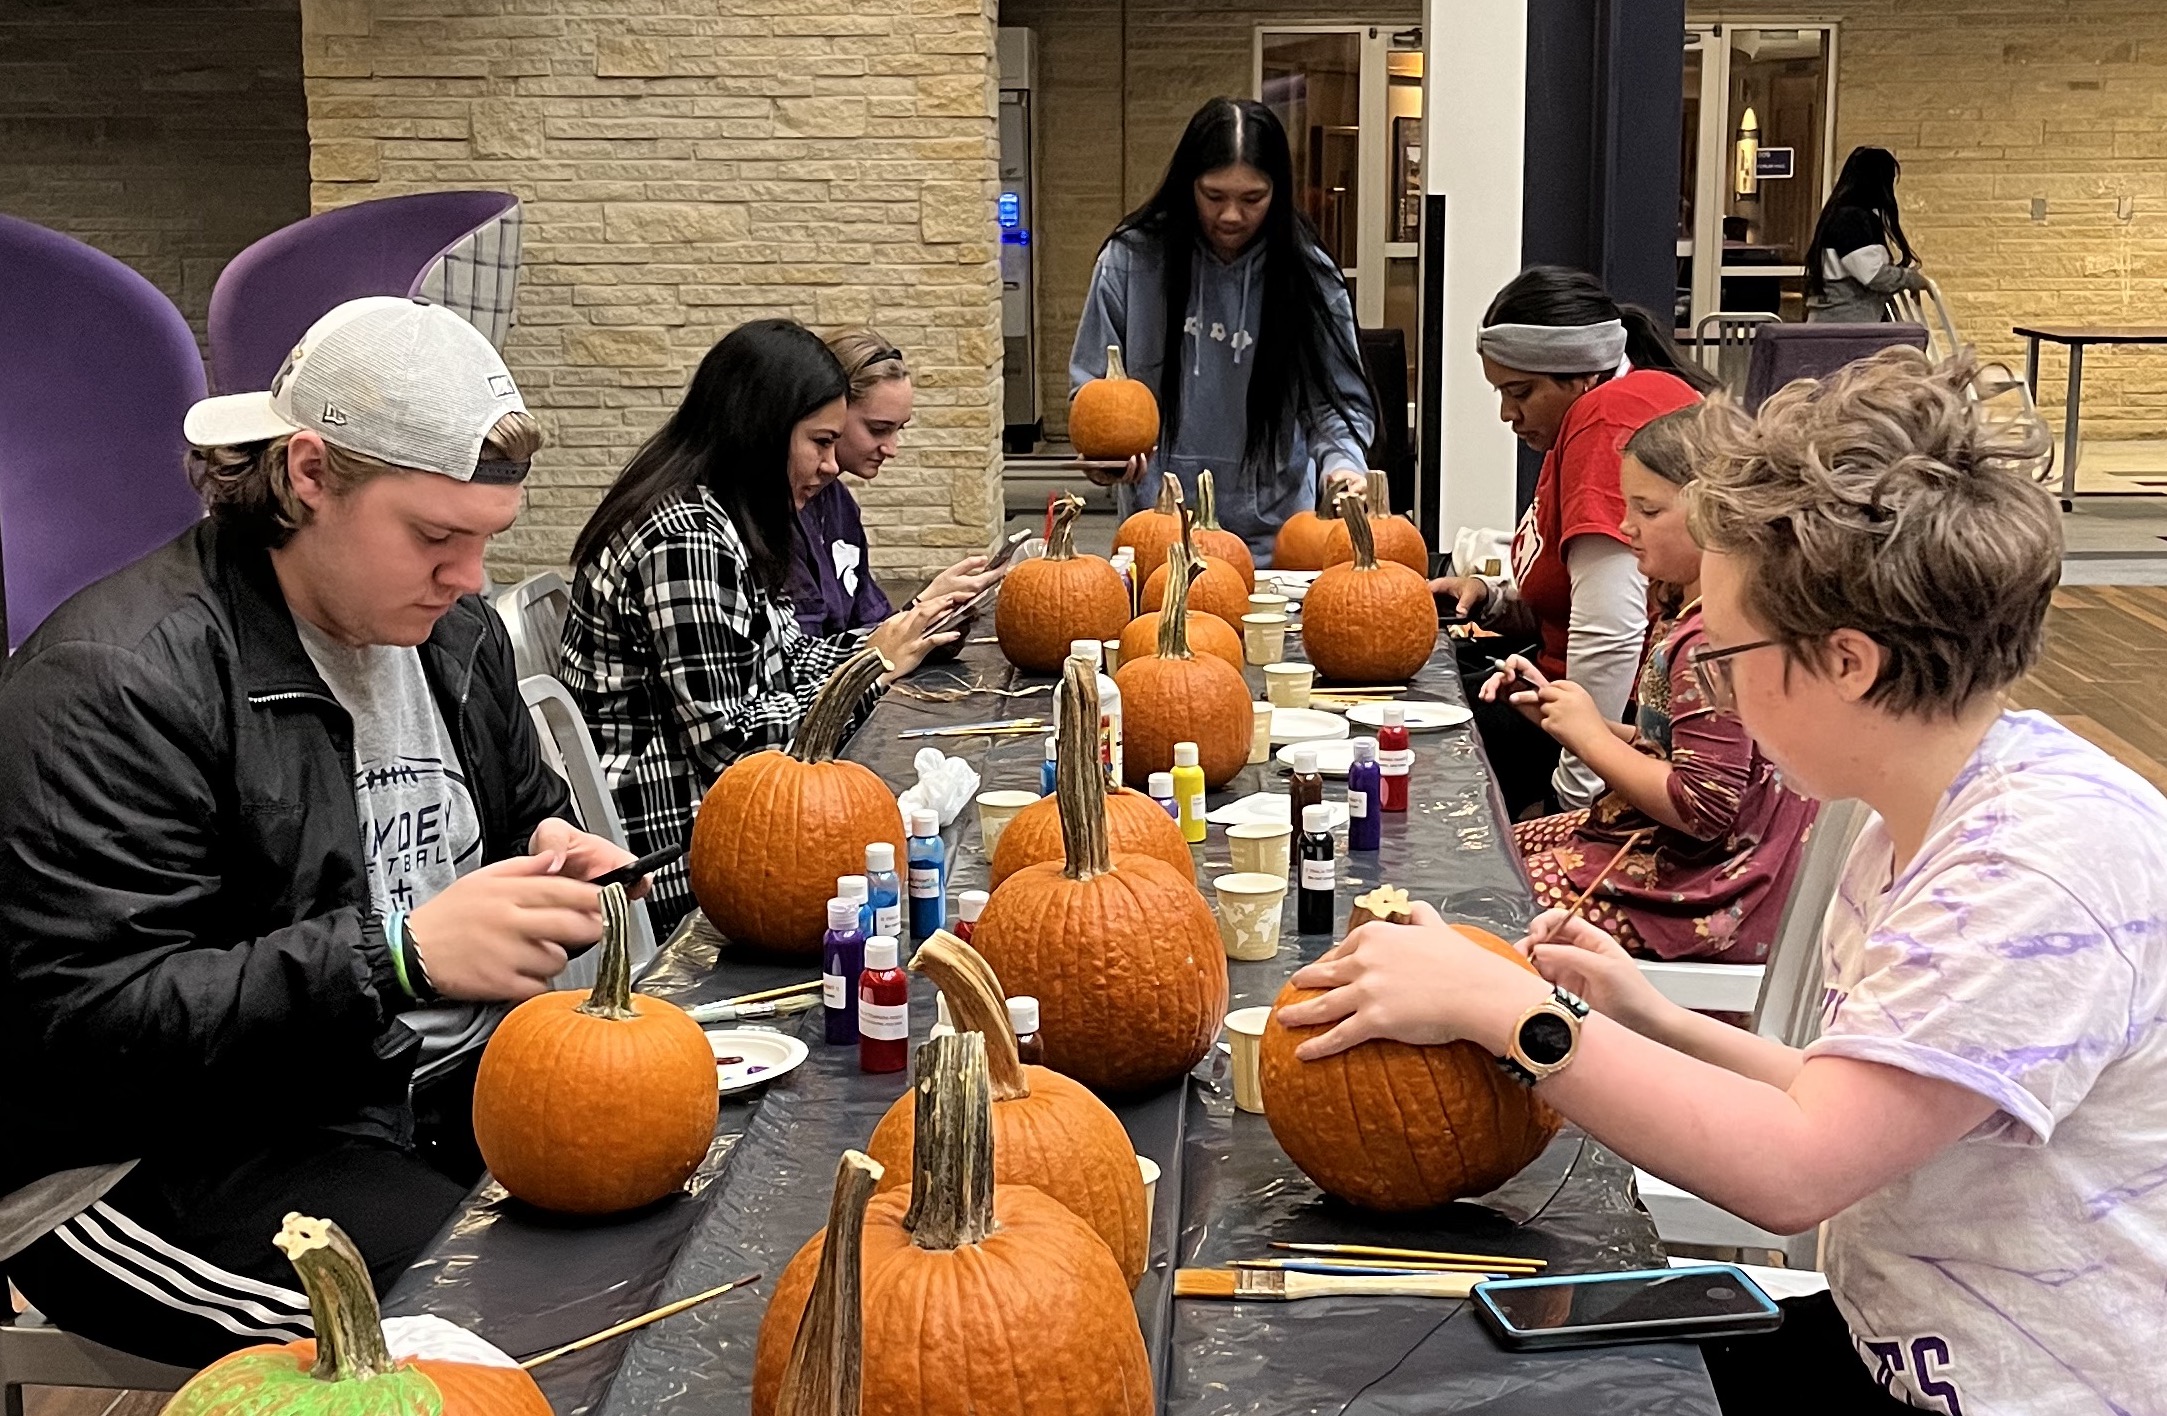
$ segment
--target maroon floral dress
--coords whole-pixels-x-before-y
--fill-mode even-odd
[[[1638,693],[1636,747],[1670,763],[1669,802],[1688,830],[1659,824],[1611,791],[1589,808],[1522,823],[1514,831],[1541,906],[1565,905],[1596,879],[1633,831],[1653,831],[1603,883],[1583,914],[1636,952],[1663,958],[1756,963],[1765,962],[1817,805],[1788,789],[1735,717],[1714,712],[1702,698],[1690,666],[1690,652],[1706,638],[1696,601],[1658,639],[1643,668]]]

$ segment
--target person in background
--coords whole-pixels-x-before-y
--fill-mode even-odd
[[[716,777],[742,754],[786,744],[831,671],[869,642],[892,664],[864,706],[955,634],[929,632],[941,615],[968,597],[960,590],[884,620],[876,627],[814,638],[801,631],[786,589],[799,493],[837,476],[836,451],[847,430],[847,379],[834,354],[812,332],[789,320],[748,322],[721,339],[704,357],[679,408],[629,461],[576,540],[571,605],[564,632],[560,677],[581,705],[633,851],[640,856],[687,841],[699,803]],[[693,904],[683,860],[655,873],[650,910],[658,935],[666,934]]]
[[[1621,463],[1625,535],[1658,605],[1636,696],[1637,727],[1604,719],[1585,689],[1569,680],[1550,681],[1523,658],[1508,659],[1505,669],[1530,686],[1513,693],[1510,701],[1602,778],[1608,789],[1591,807],[1518,824],[1513,830],[1539,906],[1561,908],[1603,878],[1582,915],[1631,951],[1664,959],[1700,958],[1739,963],[1765,963],[1817,806],[1788,789],[1733,714],[1718,712],[1696,684],[1690,656],[1706,637],[1700,606],[1701,553],[1688,524],[1682,495],[1695,476],[1698,425],[1738,418],[1734,406],[1719,402],[1683,408],[1653,420],[1625,442]],[[1650,833],[1606,878],[1603,872],[1634,832]]]
[[[891,602],[870,573],[868,542],[856,500],[840,480],[843,472],[871,482],[897,453],[901,434],[913,417],[913,382],[902,352],[875,331],[860,326],[829,334],[824,340],[841,364],[849,384],[848,408],[831,470],[812,469],[810,487],[792,486],[798,498],[787,591],[801,630],[813,639],[879,625],[892,613]],[[975,554],[944,570],[911,602],[946,599],[959,590],[972,597],[999,580],[1006,570],[986,573],[987,557]]]
[[[1527,446],[1543,454],[1533,500],[1515,531],[1509,577],[1440,577],[1431,587],[1464,614],[1507,638],[1465,641],[1468,646],[1529,644],[1533,661],[1546,679],[1568,679],[1586,692],[1605,721],[1620,722],[1635,680],[1647,634],[1646,585],[1621,527],[1627,511],[1620,485],[1620,449],[1624,441],[1656,417],[1694,403],[1715,381],[1680,359],[1666,331],[1646,310],[1619,305],[1593,276],[1553,265],[1526,269],[1500,292],[1484,316],[1478,338],[1486,378],[1499,393],[1501,418]],[[1476,723],[1510,814],[1588,807],[1605,788],[1601,777],[1501,698],[1503,685],[1481,661]]]
[[[1222,97],[1207,101],[1191,118],[1155,194],[1118,224],[1099,252],[1070,359],[1071,393],[1106,372],[1108,346],[1120,347],[1129,375],[1153,387],[1160,408],[1160,446],[1131,460],[1119,479],[1121,515],[1156,500],[1161,476],[1174,475],[1193,506],[1198,472],[1213,470],[1220,522],[1247,541],[1258,565],[1268,565],[1279,525],[1342,487],[1360,490],[1377,422],[1345,280],[1294,203],[1289,142],[1277,116],[1261,102]]]
[[[1805,280],[1808,321],[1872,323],[1889,319],[1888,297],[1898,291],[1926,289],[1916,256],[1902,228],[1895,191],[1901,167],[1893,152],[1876,146],[1859,146],[1848,155],[1835,186],[1818,219],[1806,253]]]

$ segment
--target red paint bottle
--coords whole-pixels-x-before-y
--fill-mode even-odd
[[[860,1066],[867,1073],[899,1072],[908,1066],[910,1039],[907,975],[897,967],[898,941],[882,935],[866,943],[864,968],[858,981]]]
[[[1409,810],[1410,776],[1413,759],[1403,706],[1396,704],[1385,704],[1382,709],[1383,723],[1377,734],[1377,758],[1380,771],[1380,803],[1382,811],[1404,813]]]
[[[966,943],[971,942],[977,921],[989,899],[989,892],[981,890],[962,891],[958,898],[958,915],[951,932]]]

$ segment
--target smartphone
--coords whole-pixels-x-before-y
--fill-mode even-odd
[[[946,612],[927,629],[928,634],[944,632],[955,628],[975,613],[999,591],[997,582],[980,591],[970,599]],[[995,570],[1007,564],[1037,533],[1027,528],[1007,535],[989,556],[987,571]]]
[[[988,552],[988,564],[986,569],[990,571],[1004,566],[1016,553],[1021,546],[1036,534],[1032,529],[1026,528],[1007,535],[993,548]]]
[[[633,862],[605,873],[589,882],[600,888],[615,884],[629,887],[648,874],[676,860],[685,853],[686,847],[681,844],[662,848]]]
[[[1771,1331],[1782,1324],[1783,1312],[1741,1269],[1727,1263],[1570,1276],[1485,1281],[1475,1285],[1471,1295],[1482,1318],[1508,1348],[1527,1350],[1670,1340],[1698,1340]]]

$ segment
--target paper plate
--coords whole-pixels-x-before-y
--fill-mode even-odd
[[[1460,726],[1472,720],[1472,710],[1462,706],[1431,701],[1393,700],[1405,710],[1404,726],[1410,731],[1436,730]],[[1353,706],[1347,710],[1346,718],[1372,729],[1383,726],[1383,703],[1370,703]]]
[[[1211,823],[1227,826],[1255,823],[1290,822],[1291,797],[1285,794],[1259,792],[1234,801],[1208,813],[1206,819]],[[1347,824],[1349,818],[1345,801],[1327,801],[1331,827],[1336,829]]]
[[[796,1037],[764,1029],[742,1028],[710,1030],[706,1032],[717,1063],[718,1092],[726,1096],[764,1085],[793,1070],[807,1059],[808,1047]]]
[[[1313,582],[1321,572],[1272,569],[1268,568],[1257,571],[1256,582],[1259,593],[1278,593],[1299,605]],[[1271,588],[1266,590],[1267,581]]]
[[[1352,759],[1353,745],[1351,738],[1290,744],[1279,749],[1276,755],[1278,761],[1291,769],[1294,765],[1294,755],[1298,747],[1316,752],[1316,768],[1320,775],[1337,778],[1346,776]]]
[[[1275,708],[1271,716],[1270,740],[1277,743],[1343,739],[1350,735],[1347,719],[1335,713],[1312,709]]]

